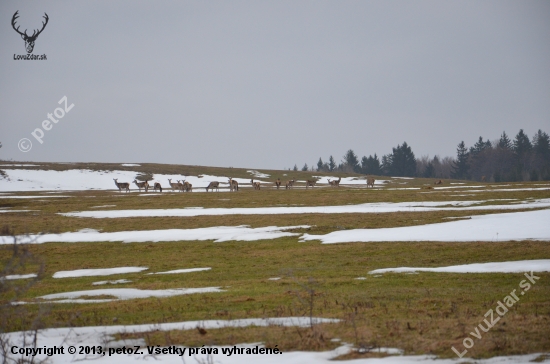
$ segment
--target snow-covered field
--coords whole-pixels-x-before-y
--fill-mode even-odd
[[[544,259],[540,260],[527,260],[504,262],[479,263],[442,267],[431,268],[421,267],[405,267],[378,269],[369,272],[369,274],[378,274],[391,272],[396,273],[426,272],[449,273],[512,273],[535,272],[550,272],[550,259]]]
[[[550,198],[462,201],[386,202],[333,206],[283,206],[224,208],[204,208],[200,206],[189,208],[100,210],[117,207],[105,201],[87,210],[59,214],[68,218],[190,217],[205,216],[305,214],[340,214],[353,213],[370,214],[402,212],[461,211],[492,210],[497,213],[467,217],[449,217],[447,222],[406,227],[340,230],[321,235],[303,234],[287,230],[306,229],[309,225],[256,227],[242,226],[214,226],[205,228],[142,230],[103,232],[91,229],[53,234],[19,236],[20,241],[35,244],[54,242],[76,243],[91,242],[142,242],[209,241],[215,242],[264,240],[291,237],[302,242],[319,241],[324,244],[354,242],[392,242],[405,241],[468,242],[482,241],[488,244],[518,240],[550,241]],[[164,274],[186,274],[185,278],[213,273],[199,273],[212,270],[209,262],[164,266],[151,270],[143,265],[150,265],[144,257],[145,263],[124,263],[131,266],[57,271],[52,276],[59,285],[79,281],[73,278],[121,275],[119,279],[92,282],[92,286],[107,285],[122,285],[130,288],[111,288],[85,289],[91,287],[67,288],[47,291],[52,293],[18,303],[37,303],[98,304],[106,302],[154,297],[160,299],[180,295],[230,292],[232,287],[212,282],[197,285],[209,287],[155,289],[140,289],[131,287],[141,279],[162,280]],[[177,355],[162,354],[148,357],[144,341],[118,342],[113,338],[116,333],[176,330],[194,330],[198,327],[210,330],[226,327],[237,327],[277,325],[306,327],[310,325],[309,317],[281,317],[269,319],[212,320],[126,326],[98,326],[39,330],[36,347],[59,345],[100,345],[106,348],[139,345],[144,353],[136,355],[90,356],[65,354],[53,357],[55,363],[82,361],[109,363],[175,362],[182,363],[182,358]],[[77,198],[69,195],[32,195],[4,193],[43,191],[115,190],[114,177],[120,182],[132,182],[138,173],[124,170],[96,171],[75,169],[63,171],[14,169],[4,169],[9,177],[0,179],[0,199],[32,199],[21,203],[26,204],[43,198],[52,204],[74,200],[56,200],[55,198]],[[539,259],[466,264],[441,267],[400,267],[401,263],[385,268],[368,271],[369,277],[354,278],[364,280],[385,273],[407,273],[426,272],[449,273],[491,273],[550,272],[550,259]],[[338,349],[324,352],[287,352],[277,355],[248,355],[184,356],[185,362],[250,363],[329,363],[333,357],[350,352],[353,345],[343,343]],[[508,188],[503,185],[465,185],[461,182],[445,186],[434,186],[420,193],[451,192],[461,193],[458,197],[470,196],[479,192],[537,191],[540,198],[542,191],[550,190],[550,185],[542,183],[535,187]],[[456,359],[438,359],[431,356],[403,356],[399,349],[379,349],[397,355],[385,358],[355,359],[352,363],[414,363],[457,364],[464,361]],[[194,191],[201,192],[212,181],[220,181],[220,187],[227,189],[227,177],[208,175],[191,176],[155,174],[154,181],[159,181],[168,190],[168,180],[186,180],[193,185]],[[410,185],[411,178],[394,178],[375,181],[376,188],[416,192],[422,188]],[[537,358],[538,353],[520,356],[497,357],[475,361],[482,364],[505,363],[525,363]],[[269,272],[256,280],[270,287],[286,283],[277,272]],[[250,178],[234,178],[241,184],[250,185],[250,179],[270,178],[269,174],[249,169]],[[339,184],[366,188],[365,178],[346,177]],[[6,338],[13,344],[22,346],[23,333],[6,333]],[[12,274],[0,278],[10,280],[36,278],[35,274]],[[337,176],[317,176],[319,185],[326,187]],[[7,208],[0,208],[0,213],[31,211]],[[0,244],[13,244],[12,237],[0,237]],[[317,322],[333,323],[339,321],[328,318],[313,318]],[[238,347],[262,346],[262,343],[244,343]],[[139,167],[134,163],[123,163],[122,167]],[[188,284],[173,284],[180,288]],[[131,183],[132,192],[138,188]],[[528,211],[514,212],[521,209],[532,209]],[[213,265],[215,274],[220,269]],[[123,274],[133,274],[130,278]],[[39,355],[36,359],[46,358]]]
[[[297,351],[274,354],[228,354],[226,350],[234,346],[213,346],[203,347],[218,354],[189,354],[189,347],[173,346],[170,352],[151,355],[147,351],[158,347],[147,347],[143,339],[115,341],[114,336],[121,333],[133,333],[178,330],[194,330],[198,327],[209,331],[223,328],[236,327],[242,328],[251,326],[262,327],[272,326],[305,327],[310,325],[310,317],[278,317],[276,318],[256,318],[233,320],[213,320],[191,321],[144,325],[80,327],[72,328],[62,328],[39,330],[36,339],[36,348],[64,346],[64,354],[59,354],[52,357],[55,363],[89,362],[94,363],[172,363],[176,364],[187,363],[195,363],[246,364],[250,363],[273,364],[286,363],[284,364],[334,363],[334,358],[352,351],[352,345],[344,343],[335,350],[317,352]],[[349,362],[361,364],[457,364],[465,361],[456,358],[450,359],[441,359],[429,355],[407,356],[401,354],[402,350],[390,348],[378,348],[373,351],[392,354],[384,358],[374,358],[356,359]],[[507,364],[530,363],[541,357],[541,354],[529,354],[475,360],[479,364]],[[30,346],[35,337],[33,332],[14,332],[6,334],[5,339],[11,347],[21,347]],[[77,350],[75,354],[68,354],[68,347],[73,345],[77,348],[83,345],[96,347],[101,346],[107,355],[80,354]],[[139,354],[115,354],[115,349],[124,346],[134,349],[140,345]],[[313,317],[312,321],[316,324],[325,323],[335,323],[339,320]],[[245,348],[265,347],[260,343],[244,343],[234,347]],[[44,354],[37,354],[34,360],[43,360],[49,358]]]
[[[61,171],[47,170],[13,169],[6,169],[5,172],[9,177],[0,179],[0,191],[36,191],[59,190],[65,191],[88,190],[118,190],[113,180],[118,178],[118,182],[127,182],[131,184],[129,189],[138,191],[137,186],[132,182],[139,173],[134,171],[112,170],[114,171],[96,171],[84,169],[77,169]],[[210,182],[215,181],[220,182],[221,186],[227,186],[228,177],[207,175],[191,176],[159,174],[155,174],[152,182],[149,182],[152,187],[155,181],[160,182],[164,189],[169,190],[169,185],[168,178],[175,182],[178,180],[185,180],[193,185],[193,189],[200,188],[205,188]],[[240,178],[234,178],[238,183],[250,184],[250,179]]]
[[[305,234],[301,236],[301,241],[320,240],[323,244],[354,242],[380,242],[403,241],[433,241],[452,242],[485,241],[494,242],[516,240],[550,240],[550,209],[542,210],[473,216],[468,219],[441,223],[415,226],[373,229],[357,229],[341,231],[335,231],[325,235],[315,235]]]
[[[511,203],[508,199],[503,200],[489,200],[494,204],[488,205],[483,205],[488,200],[472,201],[411,202],[387,203],[369,203],[353,205],[333,206],[300,206],[278,207],[240,208],[203,208],[167,209],[112,210],[102,210],[62,213],[61,215],[74,217],[105,218],[150,217],[183,217],[217,215],[268,215],[291,214],[331,214],[354,213],[380,213],[403,212],[417,212],[463,210],[511,210],[537,208],[550,208],[550,199],[536,199]]]
[[[92,229],[84,229],[78,232],[69,232],[58,234],[28,235],[22,235],[18,237],[21,243],[36,244],[41,244],[49,242],[65,242],[69,243],[90,242],[123,242],[127,243],[134,242],[188,241],[198,241],[213,240],[214,242],[237,241],[252,241],[270,239],[274,239],[282,237],[300,235],[297,233],[286,232],[283,230],[308,228],[307,224],[300,226],[272,227],[251,228],[246,226],[242,226],[224,227],[226,226],[191,229],[174,229],[158,230],[136,231],[126,231],[102,233]],[[13,239],[10,237],[0,237],[0,244],[13,244]]]

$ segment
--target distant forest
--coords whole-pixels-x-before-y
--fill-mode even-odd
[[[496,182],[550,180],[550,139],[548,134],[540,129],[530,140],[522,128],[512,141],[504,131],[499,139],[493,141],[485,140],[480,136],[476,143],[468,149],[463,140],[458,144],[456,158],[435,156],[431,159],[427,156],[416,158],[412,148],[405,142],[392,149],[392,153],[384,155],[380,158],[375,154],[368,157],[364,156],[360,160],[353,150],[348,150],[338,165],[331,155],[326,163],[320,157],[316,166],[309,167],[306,163],[301,169],[302,171],[313,170],[320,172],[353,172],[368,175],[378,175],[446,179],[450,178],[459,179],[482,180]],[[299,170],[295,164],[294,170]]]

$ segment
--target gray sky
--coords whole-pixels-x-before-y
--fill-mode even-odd
[[[480,135],[493,140],[504,130],[512,137],[522,128],[531,136],[539,129],[550,132],[550,1],[134,1],[0,1],[0,142],[0,158],[33,161],[149,162],[279,169],[313,163],[333,155],[338,162],[350,147],[359,155],[385,154],[405,140],[417,155],[455,156],[456,146],[462,139],[470,147]],[[20,30],[40,28],[44,11],[49,15],[49,23],[37,39],[33,54],[47,54],[47,61],[14,60],[14,55],[26,54],[24,42],[11,26],[11,18],[18,9]],[[56,107],[63,96],[75,106],[45,134],[41,145],[31,134]],[[34,146],[25,154],[17,148],[20,138],[29,138]]]

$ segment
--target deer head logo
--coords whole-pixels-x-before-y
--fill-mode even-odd
[[[18,11],[12,16],[12,26],[15,31],[20,34],[22,38],[25,42],[26,51],[30,54],[33,50],[35,42],[39,34],[43,31],[47,24],[49,19],[48,15],[45,12],[45,22],[42,23],[43,25],[41,30],[34,30],[32,35],[30,37],[27,33],[27,29],[23,34],[19,29],[19,25],[16,29],[16,20],[19,16],[18,15]]]

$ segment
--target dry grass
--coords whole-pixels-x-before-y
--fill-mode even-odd
[[[72,326],[154,323],[195,320],[314,315],[342,319],[340,323],[306,328],[258,327],[209,330],[203,335],[198,330],[142,333],[134,336],[144,337],[149,344],[224,345],[261,341],[284,350],[325,350],[340,345],[330,339],[338,338],[368,352],[355,352],[341,359],[381,355],[374,350],[379,347],[397,347],[409,354],[430,353],[452,358],[451,346],[460,347],[463,339],[482,321],[484,314],[523,280],[523,274],[388,274],[378,277],[366,274],[372,269],[405,266],[433,267],[466,263],[550,258],[549,242],[511,242],[435,243],[407,242],[322,245],[316,242],[299,243],[297,237],[248,242],[96,243],[63,244],[57,243],[30,246],[28,250],[46,262],[44,278],[23,296],[26,301],[47,294],[88,289],[131,287],[144,289],[221,286],[226,292],[90,304],[51,304],[44,326]],[[309,233],[322,234],[341,229],[395,227],[444,222],[446,218],[488,213],[484,211],[448,211],[371,214],[233,215],[219,216],[106,219],[73,218],[62,216],[57,212],[91,210],[93,206],[116,205],[113,209],[205,207],[316,206],[382,202],[549,198],[550,191],[481,192],[465,197],[452,196],[466,191],[440,191],[426,188],[431,180],[394,180],[388,187],[421,187],[417,190],[370,189],[353,187],[282,190],[242,191],[238,193],[162,193],[146,197],[109,191],[89,191],[62,193],[73,197],[54,199],[0,199],[0,206],[38,211],[22,213],[2,213],[2,223],[12,226],[16,233],[77,231],[83,228],[112,231],[247,225],[254,227],[267,226],[311,225]],[[550,273],[544,273],[537,284],[468,352],[467,356],[482,357],[550,351]],[[221,169],[189,166],[143,165],[139,167],[94,164],[76,165],[41,164],[40,168],[58,169],[87,168],[106,170],[137,170],[142,173],[164,173],[229,175],[243,178],[251,176],[243,169]],[[89,268],[108,268],[121,266],[147,266],[149,271],[107,277],[51,278],[56,271]],[[30,327],[39,310],[39,305],[29,305],[6,323],[8,330],[21,330]],[[259,170],[272,175],[269,180],[290,178],[305,179],[319,173]],[[171,275],[148,275],[144,273],[194,267],[213,267],[209,271]],[[95,287],[93,281],[122,278],[132,280],[130,284]],[[7,261],[10,252],[2,248],[0,261]],[[532,185],[524,182],[506,188],[522,188]],[[28,266],[19,273],[31,273],[36,267]],[[0,296],[3,303],[11,297]],[[270,282],[269,277],[282,277]]]

